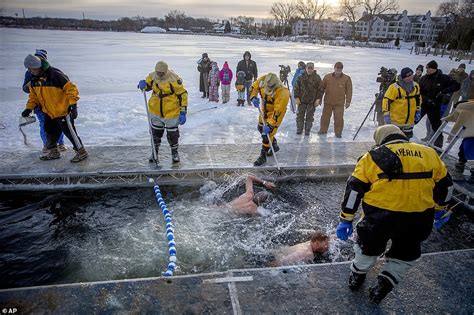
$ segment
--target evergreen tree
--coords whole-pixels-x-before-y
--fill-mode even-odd
[[[226,21],[224,29],[224,33],[231,33],[231,25],[229,21]]]

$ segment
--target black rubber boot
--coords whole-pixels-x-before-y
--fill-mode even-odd
[[[363,284],[366,278],[366,274],[357,273],[355,272],[351,272],[349,278],[348,285],[351,291],[357,291]]]
[[[178,150],[176,149],[172,149],[171,153],[172,157],[172,161],[173,163],[177,163],[180,162],[179,153],[178,155]]]
[[[393,286],[389,280],[386,277],[378,276],[377,279],[378,282],[376,286],[369,288],[369,301],[374,304],[379,304],[387,295],[387,294],[391,292],[393,288]]]
[[[276,140],[274,139],[272,143],[273,148],[275,152],[278,152],[280,149],[278,145]],[[272,156],[273,154],[273,150],[271,149],[267,152],[267,156]]]
[[[266,150],[262,149],[261,152],[260,156],[257,159],[254,163],[254,166],[260,166],[266,163],[266,154],[267,154]]]
[[[466,163],[462,161],[457,161],[455,164],[455,171],[460,172],[460,173],[464,172],[465,165]]]

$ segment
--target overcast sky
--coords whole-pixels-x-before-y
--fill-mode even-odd
[[[39,0],[0,0],[0,7],[3,15],[13,16],[16,12],[20,17],[24,8],[26,17],[40,16],[55,17],[82,18],[83,11],[86,18],[111,20],[127,16],[162,17],[171,10],[176,9],[184,12],[191,17],[225,18],[242,15],[251,16],[258,18],[268,18],[271,5],[278,0],[205,0],[201,1],[183,0],[165,1],[159,0]],[[400,13],[404,8],[411,14],[424,14],[429,10],[435,15],[438,5],[444,0],[399,0]],[[333,4],[337,4],[339,0],[325,0]]]

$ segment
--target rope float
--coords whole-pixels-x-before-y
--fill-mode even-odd
[[[164,276],[173,276],[173,273],[176,267],[176,260],[177,262],[176,253],[176,247],[174,235],[174,231],[172,222],[172,218],[170,212],[167,207],[165,202],[162,197],[161,192],[159,186],[155,182],[153,178],[149,178],[148,181],[153,184],[154,191],[156,200],[162,211],[166,225],[166,234],[168,242],[168,246],[169,260],[168,265],[166,271],[161,274]]]

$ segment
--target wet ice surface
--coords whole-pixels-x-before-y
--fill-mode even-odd
[[[0,193],[0,242],[3,248],[0,254],[2,287],[8,287],[159,276],[165,269],[167,258],[167,248],[163,218],[151,189],[126,189],[103,191],[81,191],[52,194],[6,194]],[[332,181],[290,182],[279,183],[279,188],[264,207],[265,216],[252,217],[233,214],[225,207],[225,203],[244,191],[243,178],[229,178],[224,184],[209,182],[199,187],[162,187],[164,197],[173,215],[178,261],[176,275],[268,266],[268,260],[273,250],[308,240],[312,232],[319,229],[333,236],[338,221],[339,205],[345,183]],[[451,220],[440,232],[434,231],[423,247],[424,252],[466,248],[473,248],[473,230],[472,219],[459,207]],[[328,256],[317,257],[317,262],[345,261],[352,258],[352,241],[344,242],[332,239]]]

